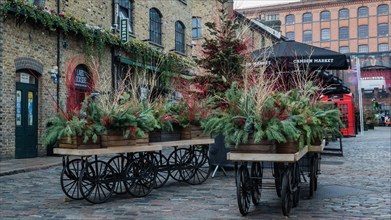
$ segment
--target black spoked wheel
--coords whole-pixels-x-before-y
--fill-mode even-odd
[[[315,162],[315,170],[314,175],[315,173],[314,178],[315,176],[314,181],[315,179],[314,184],[314,191],[317,191],[318,181],[318,174],[320,166],[319,155],[320,154],[315,154],[315,158],[313,159],[315,159],[314,164]]]
[[[185,155],[184,160],[191,159],[188,164],[185,160],[182,164],[185,164],[186,168],[181,170],[181,175],[184,180],[188,183],[192,185],[197,185],[202,183],[207,180],[210,175],[211,172],[209,163],[209,159],[208,155],[201,150],[195,150],[187,152],[194,155],[190,156],[186,156]]]
[[[126,171],[125,184],[128,193],[135,197],[143,197],[148,195],[152,190],[155,184],[156,174],[156,170],[152,160],[150,160],[148,156],[143,156],[134,159],[128,166]]]
[[[102,203],[108,200],[112,194],[114,190],[116,181],[115,180],[115,172],[113,168],[104,161],[97,160],[92,162],[85,166],[81,173],[80,178],[80,189],[81,193],[86,200],[90,202],[95,204]]]
[[[299,203],[300,197],[300,168],[298,163],[295,163],[293,169],[293,173],[291,181],[291,186],[295,189],[293,193],[292,191],[293,203],[293,207],[297,207]]]
[[[275,187],[276,191],[278,197],[281,197],[281,190],[282,176],[283,172],[284,164],[275,162],[273,165]]]
[[[291,186],[290,185],[291,174],[290,173],[290,169],[287,169],[284,173],[282,177],[281,194],[282,207],[282,211],[284,216],[288,216],[292,207],[292,198],[290,190]]]
[[[258,162],[253,162],[251,166],[251,176],[252,186],[251,191],[252,201],[254,205],[258,205],[260,203],[262,187],[262,174],[263,176],[261,164]]]
[[[174,180],[179,181],[184,181],[184,180],[181,175],[181,170],[186,168],[187,164],[190,164],[191,160],[191,158],[189,158],[190,154],[187,153],[189,150],[185,148],[180,148],[176,149],[170,154],[168,158],[170,169],[170,175]]]
[[[83,199],[83,197],[81,193],[80,194],[79,179],[80,173],[83,167],[82,165],[83,161],[83,160],[79,159],[75,159],[70,161],[69,161],[63,169],[61,173],[61,175],[60,180],[62,189],[66,196],[72,199],[77,200]]]
[[[154,160],[155,167],[157,171],[156,175],[156,179],[154,187],[155,189],[164,186],[164,184],[168,181],[170,174],[170,168],[169,163],[167,157],[162,154],[163,153],[154,152]]]
[[[114,173],[116,181],[116,184],[114,189],[114,193],[118,194],[122,194],[126,193],[126,190],[125,183],[123,180],[125,176],[125,171],[128,161],[127,157],[126,157],[122,155],[119,155],[115,156],[108,161],[108,164],[114,169]]]
[[[240,213],[244,216],[247,215],[249,210],[250,204],[251,191],[249,186],[250,182],[249,173],[247,168],[247,164],[242,164],[239,169],[237,173],[236,180],[237,193],[237,197],[238,205]]]

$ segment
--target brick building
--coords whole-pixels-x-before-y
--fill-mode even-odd
[[[280,29],[283,35],[292,40],[293,40],[336,51],[350,55],[352,59],[352,63],[354,66],[354,57],[359,57],[361,66],[361,75],[363,80],[379,80],[377,85],[364,87],[364,105],[369,107],[372,98],[377,98],[377,100],[383,104],[383,108],[389,111],[391,104],[390,92],[391,88],[391,39],[390,30],[391,16],[390,12],[391,0],[304,0],[299,2],[269,6],[244,9],[238,11],[247,17],[253,19],[257,19],[266,24],[280,24]],[[349,70],[338,72],[339,76],[350,89],[357,94],[357,79],[355,71]],[[383,85],[381,80],[385,80],[385,85]],[[370,85],[366,81],[363,85]]]
[[[75,102],[76,105],[82,101],[87,93],[94,91],[103,92],[100,88],[95,88],[92,76],[97,74],[106,76],[114,87],[125,71],[137,66],[149,70],[155,70],[153,61],[147,60],[144,55],[152,57],[161,56],[175,64],[184,66],[192,56],[199,55],[194,52],[202,43],[202,38],[206,32],[204,24],[214,19],[213,14],[216,14],[216,1],[180,0],[161,1],[149,0],[76,1],[64,0],[49,1],[41,0],[13,1],[7,0],[0,3],[0,14],[6,6],[6,14],[1,14],[0,31],[0,159],[33,157],[46,155],[50,149],[43,145],[46,119],[56,112],[56,104]],[[263,39],[259,36],[268,33],[260,26],[253,26],[254,39]],[[227,7],[232,8],[233,1],[228,1]],[[128,35],[128,42],[122,42],[118,39],[125,40]],[[127,22],[128,26],[121,26],[122,22]]]

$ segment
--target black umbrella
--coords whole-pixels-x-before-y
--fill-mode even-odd
[[[339,53],[334,51],[317,47],[294,41],[280,41],[272,46],[271,48],[257,50],[252,53],[253,57],[256,61],[255,64],[262,64],[263,59],[267,57],[267,64],[277,64],[285,66],[287,69],[291,69],[295,68],[295,65],[304,66],[308,66],[312,69],[325,69],[334,70],[349,69],[349,61],[348,57],[344,54]]]

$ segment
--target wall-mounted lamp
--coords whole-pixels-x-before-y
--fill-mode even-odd
[[[52,69],[50,69],[48,73],[50,74],[51,78],[54,81],[52,82],[58,84],[60,83],[60,79],[61,77],[58,70],[58,66],[53,66]]]

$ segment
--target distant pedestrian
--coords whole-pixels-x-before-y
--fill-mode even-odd
[[[386,127],[391,126],[391,120],[389,115],[386,115],[385,118],[385,126],[388,126]]]

